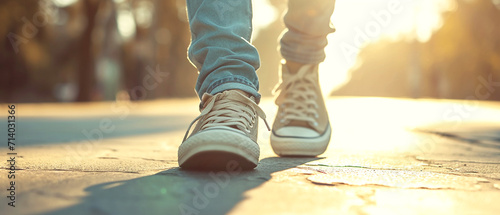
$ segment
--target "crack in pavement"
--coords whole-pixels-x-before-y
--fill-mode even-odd
[[[45,192],[41,190],[35,189],[36,190],[27,191],[27,193],[29,193],[31,192],[42,196],[51,197],[57,198],[65,200],[79,200],[85,197],[86,196],[72,196],[66,195],[62,193],[56,192]]]
[[[96,157],[99,159],[118,159],[116,160],[124,158],[136,159],[139,159],[149,161],[153,161],[164,162],[168,163],[177,162],[177,160],[170,160],[154,159],[150,158],[136,157],[116,157],[105,156],[101,157]]]
[[[322,173],[327,173],[318,169],[313,168],[311,168],[315,166],[320,167],[342,168],[357,168],[361,169],[378,170],[400,171],[412,171],[407,169],[389,168],[378,168],[362,166],[341,165],[335,166],[337,165],[316,164],[305,164],[303,165],[295,168],[305,169],[306,170],[311,170],[316,171]],[[302,167],[302,166],[306,166],[307,167]]]
[[[376,192],[376,190],[374,189],[370,189],[370,191],[368,192],[359,191],[354,193],[356,196],[363,201],[363,204],[361,205],[353,205],[349,208],[350,212],[351,210],[357,214],[364,215],[370,214],[366,212],[365,209],[366,208],[370,206],[376,206],[376,202],[374,199]]]
[[[431,164],[433,162],[449,162],[466,163],[484,164],[495,164],[500,165],[500,163],[494,162],[488,162],[472,161],[454,160],[439,160],[427,159],[420,157],[415,157],[416,160],[428,163],[429,164]]]
[[[120,158],[114,157],[98,157],[98,159],[118,159]]]
[[[137,174],[141,174],[141,172],[133,171],[121,171],[97,170],[80,170],[62,169],[21,169],[23,168],[17,169],[16,167],[16,170],[29,171],[59,171],[78,172],[82,172],[101,173],[126,173]],[[9,170],[8,168],[0,168],[2,169]]]
[[[335,186],[340,184],[344,185],[361,187],[366,186],[376,186],[392,188],[413,189],[440,190],[478,190],[482,188],[478,183],[489,183],[486,178],[478,175],[463,174],[416,170],[394,169],[360,168],[344,167],[346,168],[325,168],[321,170],[309,167],[303,167],[300,169],[311,170],[318,173],[306,178],[312,183],[318,185]],[[465,177],[461,179],[456,177]]]
[[[319,164],[304,164],[304,166],[312,166],[329,167],[343,167],[360,168],[365,168],[369,169],[370,167],[361,166],[353,165],[335,165]]]
[[[458,190],[469,191],[465,189],[447,188],[435,188],[422,186],[420,187],[402,187],[386,185],[371,183],[363,184],[361,185],[351,184],[347,182],[340,182],[332,184],[330,183],[324,183],[320,182],[312,181],[308,179],[311,183],[316,185],[323,186],[333,186],[342,185],[352,187],[372,187],[391,188],[403,189],[414,190]]]
[[[140,159],[148,161],[153,161],[166,162],[168,163],[173,162],[177,162],[177,160],[170,160],[154,159],[150,158],[136,157],[130,157],[128,158]]]

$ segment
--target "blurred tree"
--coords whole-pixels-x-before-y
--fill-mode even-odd
[[[46,69],[47,63],[42,62],[47,59],[43,52],[44,44],[43,42],[47,35],[45,30],[38,27],[33,24],[33,15],[39,10],[39,5],[29,1],[4,0],[0,2],[0,30],[2,48],[0,52],[0,66],[2,78],[0,78],[0,101],[17,101],[16,93],[21,92],[32,91],[29,89],[39,88],[37,91],[27,94],[26,97],[34,98],[43,95],[41,91],[46,92],[47,88],[43,83],[37,82],[36,77],[40,77],[31,65],[38,63],[41,65],[36,69]]]
[[[0,41],[3,46],[0,52],[0,66],[4,78],[0,79],[1,83],[0,99],[4,101],[27,102],[56,101],[87,101],[107,99],[114,99],[114,96],[121,88],[131,94],[133,90],[142,87],[144,77],[150,75],[149,69],[155,70],[159,68],[163,72],[168,72],[171,76],[158,82],[156,87],[135,95],[132,99],[147,99],[163,97],[195,96],[193,89],[197,74],[187,59],[186,52],[190,39],[185,7],[185,1],[137,0],[116,1],[112,0],[79,0],[70,4],[63,4],[50,0],[19,1],[15,0],[5,0],[0,2],[0,21],[5,24],[0,26],[0,35],[5,35]],[[51,20],[41,25],[33,26],[34,19],[41,14]],[[119,26],[129,30],[129,35],[119,34]],[[121,19],[123,14],[128,15]]]
[[[124,23],[134,26],[134,33],[130,39],[125,39],[122,51],[122,66],[124,74],[124,82],[125,90],[129,93],[131,100],[140,100],[153,97],[152,95],[154,91],[144,91],[142,85],[142,81],[145,75],[147,75],[146,67],[150,67],[154,69],[156,65],[153,65],[155,53],[155,42],[152,36],[156,28],[155,24],[145,24],[137,20],[141,15],[134,11],[137,11],[136,7],[144,7],[144,4],[153,4],[153,2],[148,0],[130,0],[122,3],[126,5],[119,9],[121,10],[130,10],[133,16],[133,23]],[[153,14],[155,13],[154,8],[156,5],[146,8],[146,13]]]
[[[98,0],[83,0],[83,11],[86,18],[86,25],[80,40],[78,50],[79,50],[78,79],[78,92],[77,101],[90,101],[94,99],[92,99],[93,89],[96,83],[95,78],[95,62],[93,34],[96,24],[96,16],[102,1]]]
[[[419,84],[419,97],[431,97],[457,99],[473,98],[477,99],[500,100],[500,26],[498,22],[500,18],[500,9],[493,4],[491,0],[477,0],[473,1],[456,0],[456,10],[443,14],[444,19],[443,26],[433,34],[429,41],[425,43],[382,40],[369,45],[361,51],[359,59],[362,63],[360,67],[352,71],[352,77],[350,82],[331,94],[336,95],[379,96],[398,96],[411,97],[415,94],[410,87],[415,78],[405,71],[414,70],[416,65],[421,72]],[[418,57],[414,57],[414,53],[419,53]],[[418,59],[416,63],[411,61]]]
[[[263,96],[271,96],[273,90],[275,86],[278,82],[278,73],[281,57],[278,48],[279,42],[278,40],[279,36],[285,28],[285,27],[281,18],[281,14],[285,11],[287,5],[287,1],[277,0],[270,0],[269,2],[275,7],[280,15],[278,19],[275,20],[265,28],[260,30],[258,35],[253,42],[256,48],[258,49],[261,61],[261,66],[257,73],[259,78],[260,92]]]
[[[195,85],[198,74],[196,69],[191,65],[187,57],[187,49],[191,39],[186,10],[185,0],[166,1],[156,0],[157,7],[155,7],[155,19],[156,23],[155,30],[152,35],[152,39],[155,43],[155,60],[158,64],[162,72],[168,72],[169,76],[158,91],[158,96],[178,97],[195,96],[196,94],[194,90]]]
[[[486,78],[491,75],[492,79],[500,82],[500,69],[499,65],[500,59],[500,25],[497,24],[500,19],[500,10],[494,6],[490,0],[462,1],[456,1],[457,7],[456,11],[448,13],[444,17],[444,25],[432,37],[428,43],[424,44],[426,59],[423,63],[429,77],[430,72],[435,72],[434,77],[439,77],[440,82],[437,83],[439,93],[440,97],[449,98],[462,99],[468,96],[475,96],[476,88],[482,84],[479,80],[481,77]],[[500,93],[498,92],[489,99],[500,100]]]
[[[134,0],[129,3],[135,8],[146,7],[133,13],[137,24],[134,37],[124,45],[123,60],[125,80],[125,89],[129,92],[130,96],[133,100],[148,98],[169,97],[179,97],[194,96],[194,87],[197,75],[195,68],[189,62],[186,55],[187,49],[190,42],[190,35],[184,1],[138,0]],[[168,76],[158,80],[154,79],[156,87],[152,90],[139,90],[143,84],[143,78],[150,74],[151,70],[157,71],[163,73],[168,73]],[[143,12],[149,13],[151,17],[151,23],[142,23],[141,18]]]
[[[351,72],[351,80],[344,86],[333,92],[333,95],[368,96],[383,96],[410,97],[412,94],[407,70],[410,69],[410,59],[414,42],[400,41],[395,42],[388,40],[382,40],[375,43],[371,44],[361,50],[358,60],[359,67]]]

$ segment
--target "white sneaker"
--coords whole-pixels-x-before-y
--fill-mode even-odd
[[[273,149],[275,153],[281,156],[316,156],[324,153],[329,143],[331,134],[331,129],[327,112],[319,84],[318,73],[318,65],[304,65],[294,72],[289,71],[287,66],[283,63],[281,71],[281,81],[275,91],[278,95],[275,102],[279,107],[274,123],[270,140]]]
[[[203,107],[200,115],[190,124],[183,141],[178,150],[178,160],[179,166],[186,169],[219,170],[234,169],[235,164],[246,170],[255,168],[258,163],[260,151],[257,141],[258,129],[258,117],[263,118],[268,128],[264,113],[255,102],[255,98],[251,96],[246,96],[243,91],[233,90],[229,90],[214,95],[204,94],[202,98]],[[188,139],[189,132],[192,126],[197,120],[198,122]]]

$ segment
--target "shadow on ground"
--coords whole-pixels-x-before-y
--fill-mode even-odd
[[[251,171],[232,171],[210,172],[186,171],[176,167],[148,176],[130,180],[105,183],[92,186],[85,189],[88,195],[75,206],[47,213],[46,214],[159,214],[225,214],[245,198],[245,192],[257,187],[271,179],[271,174],[277,172],[292,168],[320,158],[285,158],[271,157],[261,160],[258,167]]]
[[[20,132],[27,135],[19,135],[18,141],[23,143],[23,146],[27,146],[47,144],[54,144],[81,141],[94,140],[98,138],[106,139],[111,138],[115,138],[130,137],[139,135],[160,134],[169,131],[184,131],[186,127],[186,122],[192,120],[192,116],[184,116],[129,116],[123,119],[116,117],[88,117],[70,118],[30,117],[20,118],[17,123]],[[5,123],[2,127],[6,127]]]
[[[473,124],[471,125],[466,125],[460,130],[446,129],[446,127],[438,129],[439,128],[428,128],[418,129],[415,131],[432,134],[447,138],[452,139],[463,142],[469,144],[482,147],[494,149],[500,149],[500,126],[478,126]]]

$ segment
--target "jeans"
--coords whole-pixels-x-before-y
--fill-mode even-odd
[[[256,72],[260,65],[259,55],[255,47],[251,44],[252,24],[252,9],[251,0],[186,0],[192,40],[188,50],[188,56],[192,64],[198,69],[199,73],[195,89],[200,98],[204,93],[215,94],[226,90],[237,89],[247,92],[255,96],[258,104],[260,99],[258,78]],[[335,0],[289,0],[288,9],[284,18],[286,29],[280,38],[280,53],[285,60],[306,64],[318,64],[325,59],[324,48],[327,44],[327,35],[335,31],[330,21],[334,8]]]

